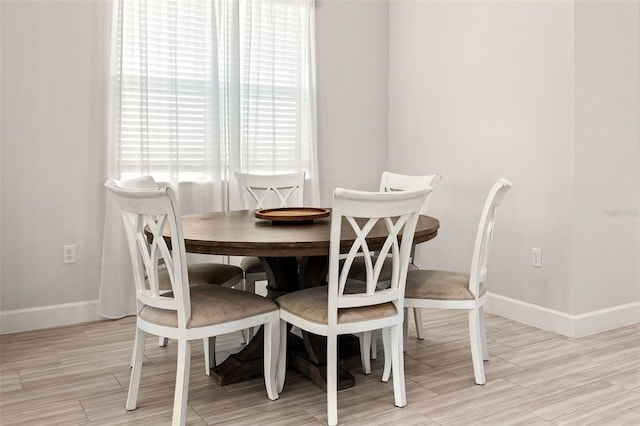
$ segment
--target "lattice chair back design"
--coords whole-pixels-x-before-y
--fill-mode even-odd
[[[483,312],[483,306],[486,301],[487,262],[495,227],[495,220],[498,209],[508,191],[513,185],[506,179],[500,178],[494,184],[490,190],[483,207],[478,225],[472,257],[472,263],[468,274],[459,272],[430,270],[413,270],[408,273],[405,300],[405,306],[416,308],[461,309],[469,310],[469,326],[470,340],[475,380],[478,385],[486,383],[483,360],[488,360],[489,355],[486,340]]]
[[[303,206],[304,200],[304,188],[305,172],[287,174],[263,175],[240,173],[236,172],[235,175],[238,185],[243,209],[257,209],[291,207],[299,207]]]
[[[421,208],[431,188],[414,191],[379,193],[353,191],[339,188],[334,191],[331,222],[328,285],[290,293],[277,299],[281,309],[281,333],[286,332],[287,323],[309,332],[327,337],[327,408],[329,425],[337,425],[337,335],[352,334],[381,329],[389,336],[392,365],[395,403],[399,407],[406,405],[406,397],[402,351],[403,300],[405,282],[414,233]],[[353,283],[349,280],[349,269],[357,256],[364,257],[366,272],[366,281]],[[392,260],[391,283],[385,288],[379,288],[378,284],[384,259],[388,254]],[[281,346],[278,371],[279,391],[284,386],[286,339],[281,339]],[[348,248],[342,243],[345,239],[355,241]],[[340,263],[341,253],[346,253],[344,263]],[[374,257],[374,248],[381,256]],[[372,230],[376,230],[375,238],[371,236]]]
[[[379,192],[392,192],[432,188],[443,178],[440,174],[436,174],[421,176],[402,175],[385,171],[382,176],[380,184]],[[355,259],[354,263],[350,271],[350,279],[366,280],[364,262],[360,259]],[[389,280],[390,265],[385,265],[382,270],[381,281]],[[420,212],[424,214],[427,208],[432,192],[430,191]],[[414,250],[412,252],[412,258],[410,261],[410,266],[413,262]]]
[[[136,408],[145,344],[146,333],[178,340],[177,370],[173,414],[173,425],[185,425],[191,354],[190,340],[209,338],[255,326],[264,325],[265,332],[264,351],[264,374],[268,397],[273,400],[278,399],[275,370],[279,345],[278,308],[273,301],[256,295],[226,287],[214,285],[198,285],[190,288],[182,228],[174,192],[169,188],[132,189],[123,187],[116,181],[108,179],[104,185],[113,195],[119,206],[126,233],[132,263],[138,303],[136,344],[126,408],[131,411]],[[169,277],[171,292],[164,290],[161,284],[161,276],[166,273]]]

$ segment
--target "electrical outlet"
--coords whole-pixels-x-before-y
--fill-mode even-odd
[[[63,245],[63,258],[62,260],[63,264],[71,264],[76,262],[76,247],[75,243],[70,245]]]
[[[532,254],[531,263],[533,267],[541,268],[542,266],[542,256],[541,249],[539,248],[532,248]]]

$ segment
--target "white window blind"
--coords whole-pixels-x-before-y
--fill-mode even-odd
[[[214,82],[212,38],[211,9],[206,0],[192,1],[121,1],[121,16],[116,55],[118,59],[119,110],[116,119],[119,142],[116,146],[116,157],[121,177],[133,177],[148,173],[160,180],[170,181],[178,169],[182,179],[199,181],[207,176],[206,170],[211,167],[212,156],[207,147],[207,139],[218,136],[212,134],[210,99]]]
[[[305,55],[306,32],[303,28],[304,16],[297,0],[276,2],[252,1],[241,3],[240,13],[241,79],[241,112],[243,133],[242,150],[242,168],[252,173],[293,172],[299,170],[298,165],[309,163],[308,144],[299,143],[309,124],[308,112],[300,107],[309,104],[308,81],[309,70]]]
[[[120,0],[115,54],[116,66],[116,142],[115,147],[116,167],[122,179],[149,174],[162,181],[194,181],[223,180],[230,175],[229,168],[252,173],[284,173],[303,170],[310,176],[314,176],[315,146],[310,90],[314,90],[310,74],[310,55],[309,0]]]

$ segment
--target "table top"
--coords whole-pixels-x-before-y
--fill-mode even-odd
[[[253,209],[181,216],[186,251],[193,253],[225,255],[268,257],[324,256],[329,255],[330,225],[330,218],[318,219],[312,223],[280,224],[255,218]],[[420,216],[414,237],[414,245],[436,237],[440,222],[432,217]],[[380,249],[386,237],[386,231],[384,223],[379,222],[366,240],[372,250]],[[350,231],[344,233],[343,237],[345,249],[354,241],[356,235]]]

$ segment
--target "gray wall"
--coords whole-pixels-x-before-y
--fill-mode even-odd
[[[380,176],[386,167],[388,95],[388,5],[386,1],[347,1],[323,0],[316,3],[317,43],[318,140],[321,193],[324,205],[330,205],[333,188],[339,187],[364,190],[374,190],[378,188]]]
[[[576,44],[575,111],[576,129],[574,170],[575,174],[575,193],[573,213],[573,288],[574,300],[572,311],[579,313],[640,300],[640,8],[640,1],[592,2],[576,2]]]
[[[640,301],[640,175],[640,153],[638,77],[638,2],[500,2],[394,1],[390,3],[389,169],[410,173],[443,173],[444,179],[433,196],[432,213],[443,221],[440,235],[422,251],[424,265],[467,271],[481,203],[494,179],[507,176],[514,184],[498,216],[497,233],[490,263],[491,293],[574,316]],[[531,267],[531,248],[542,248],[543,268]]]
[[[105,137],[104,77],[106,73],[107,19],[108,3],[100,1],[4,1],[0,2],[1,77],[1,212],[2,228],[0,310],[4,311],[92,300],[97,298],[102,238],[104,161]],[[77,244],[77,264],[62,265],[62,244]]]

